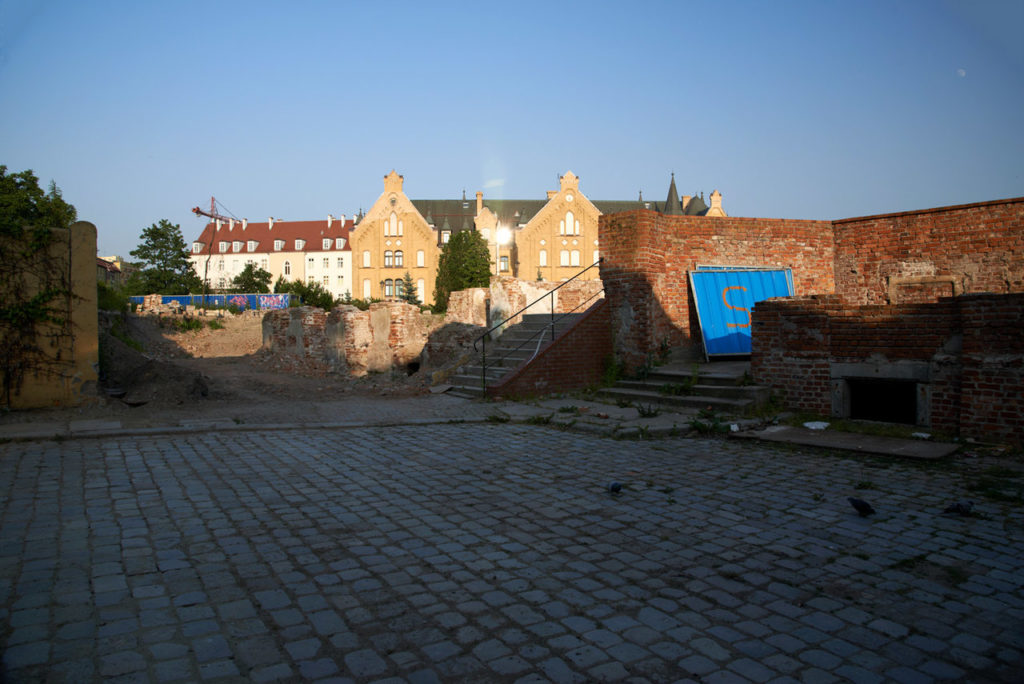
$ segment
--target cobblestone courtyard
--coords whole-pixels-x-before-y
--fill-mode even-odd
[[[0,444],[0,638],[6,682],[335,681],[381,682],[798,681],[1021,681],[1024,677],[1024,518],[1021,507],[964,488],[1000,464],[958,455],[950,462],[922,464],[704,439],[619,441],[536,426],[482,423],[88,439]],[[965,518],[941,515],[947,503],[973,497],[979,515]],[[851,494],[871,501],[878,515],[860,519],[845,500]],[[617,497],[604,489],[612,479],[625,484]]]

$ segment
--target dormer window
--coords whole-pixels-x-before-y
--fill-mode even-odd
[[[223,253],[223,252],[227,252],[229,248],[229,242],[225,241],[220,241],[219,244],[219,251]]]
[[[295,249],[296,251],[300,251],[304,249],[306,242],[305,240],[301,239],[296,239],[295,242]]]
[[[240,241],[233,241],[232,244],[232,251],[236,253],[241,252],[242,248],[242,242]]]
[[[251,252],[256,251],[258,245],[258,241],[252,240],[247,241],[247,251]]]
[[[280,239],[274,241],[274,249],[275,251],[279,251],[283,249],[284,247],[285,241]]]
[[[331,248],[332,240],[329,238],[324,238],[322,241],[322,247],[324,250],[328,250]]]
[[[201,253],[203,245],[203,243],[199,242],[194,242],[192,245],[192,253],[197,254]]]
[[[336,249],[343,249],[345,245],[345,239],[343,238],[336,238],[335,241],[335,245]]]

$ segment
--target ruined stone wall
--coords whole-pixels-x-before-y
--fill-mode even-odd
[[[612,344],[609,308],[607,300],[599,300],[589,308],[576,325],[560,334],[550,345],[546,346],[530,364],[518,368],[505,375],[498,383],[487,390],[488,396],[497,397],[522,397],[574,390],[597,385],[601,381],[606,364],[611,360]]]
[[[1024,198],[996,201],[834,221],[836,292],[852,304],[893,304],[920,301],[936,301],[939,297],[978,292],[1008,293],[1024,291]]]
[[[513,277],[497,276],[491,278],[490,289],[490,325],[494,325],[530,304],[540,299],[527,313],[533,314],[550,313],[554,307],[554,313],[580,312],[587,309],[600,294],[603,289],[603,283],[599,280],[575,280],[564,284],[559,282],[522,280]],[[521,321],[521,315],[508,322],[509,327]],[[554,292],[550,297],[544,297],[545,294]]]
[[[792,269],[796,295],[834,292],[834,248],[830,222],[774,219],[680,216],[666,216],[647,209],[602,216],[600,220],[600,243],[603,256],[601,275],[609,301],[617,355],[629,369],[642,365],[648,352],[656,351],[662,343],[700,347],[701,341],[687,273],[701,265],[718,265],[787,268]]]
[[[845,377],[910,380],[918,383],[919,422],[934,429],[966,437],[1021,442],[1024,433],[1024,347],[1024,294],[975,294],[925,303],[853,306],[836,296],[765,300],[753,309],[752,377],[756,383],[771,386],[790,408],[840,417],[843,413],[842,390]]]
[[[300,307],[270,311],[263,317],[263,349],[299,358],[317,367],[348,372],[359,377],[369,372],[383,372],[421,362],[429,337],[444,324],[444,317],[421,313],[419,307],[400,302],[380,302],[371,305],[367,312],[352,306],[341,306],[328,313],[316,307]]]
[[[445,317],[445,323],[462,323],[481,326],[486,326],[490,292],[488,288],[472,288],[464,290],[451,292]]]

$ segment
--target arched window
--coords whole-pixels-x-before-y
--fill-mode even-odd
[[[425,302],[425,280],[421,278],[417,280],[417,285],[418,297],[421,302]]]
[[[570,260],[570,266],[581,266],[580,251],[578,250],[572,250],[570,254],[571,259]]]
[[[371,253],[368,249],[363,252],[362,267],[366,268],[370,267],[371,263]]]
[[[396,250],[394,256],[394,263],[395,267],[402,267],[404,262],[404,254],[402,250]]]
[[[393,296],[394,285],[394,281],[391,279],[386,279],[384,282],[384,296],[389,297]]]
[[[385,234],[387,236],[399,236],[399,223],[396,212],[392,212],[389,218],[388,224],[386,225]]]
[[[593,259],[592,264],[598,262],[600,258],[600,255],[599,250],[594,250],[593,255]]]
[[[400,298],[402,296],[404,280],[400,279],[396,279],[394,282],[395,290],[395,296]]]
[[[560,250],[560,266],[569,266],[569,250]]]
[[[291,275],[291,266],[290,261],[285,261],[283,265],[283,273],[286,277],[287,276]]]
[[[404,231],[403,222],[399,219],[398,224],[397,236],[402,237]]]
[[[393,252],[389,250],[384,252],[384,267],[388,268],[393,266]]]
[[[547,249],[543,249],[539,251],[539,266],[544,267],[548,266],[547,257]]]
[[[416,267],[425,267],[425,254],[424,250],[418,250],[416,256]]]
[[[574,230],[574,216],[571,211],[567,211],[565,219],[565,224],[566,228],[565,233],[567,235],[571,235],[578,234],[578,231]]]
[[[371,281],[368,279],[363,279],[363,298],[368,300],[371,296]]]

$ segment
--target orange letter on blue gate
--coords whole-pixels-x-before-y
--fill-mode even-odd
[[[746,291],[748,288],[741,286],[730,286],[722,289],[722,300],[725,306],[730,309],[745,312],[747,316],[747,323],[726,323],[727,327],[750,327],[750,313],[749,309],[742,307],[737,307],[732,305],[727,301],[726,297],[728,290],[739,290]]]

